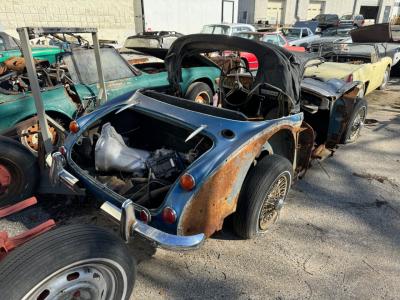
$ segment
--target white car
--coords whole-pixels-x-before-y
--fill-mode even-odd
[[[241,32],[257,32],[256,28],[253,26],[248,24],[236,23],[222,23],[218,24],[214,24],[204,25],[201,31],[201,33],[208,34],[217,34],[230,35],[228,36],[234,35]]]

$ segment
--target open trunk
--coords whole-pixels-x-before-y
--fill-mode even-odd
[[[132,109],[128,109],[118,113],[111,113],[98,120],[87,130],[83,133],[80,139],[73,148],[72,158],[78,166],[103,185],[122,196],[131,200],[136,203],[149,209],[158,208],[162,203],[169,190],[186,168],[205,152],[212,147],[212,139],[200,133],[189,138],[193,130]]]

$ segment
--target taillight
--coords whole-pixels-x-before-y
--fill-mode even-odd
[[[182,188],[188,191],[192,190],[195,186],[195,181],[194,177],[190,174],[188,173],[184,173],[180,178],[180,184]]]
[[[353,82],[353,75],[351,74],[346,78],[346,82]]]
[[[69,125],[69,129],[71,133],[77,133],[79,131],[79,127],[78,123],[74,120],[75,121],[71,121]]]
[[[150,217],[148,213],[146,212],[148,211],[142,210],[139,215],[141,221],[145,223],[148,223],[150,221]]]
[[[163,221],[167,224],[171,224],[175,223],[176,219],[177,218],[176,213],[173,209],[169,207],[165,207],[162,212],[162,217]]]

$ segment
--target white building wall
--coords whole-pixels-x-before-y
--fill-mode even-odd
[[[5,31],[10,34],[17,37],[16,28],[24,26],[38,26],[75,27],[95,27],[99,29],[99,38],[104,39],[114,39],[121,42],[128,36],[134,34],[135,30],[134,21],[134,9],[132,0],[115,0],[111,1],[107,0],[34,0],[0,0],[0,30]]]
[[[144,8],[145,28],[147,30],[167,30],[180,32],[185,34],[196,33],[200,32],[202,25],[221,22],[222,14],[222,0],[183,0],[144,0],[143,3]],[[234,22],[237,22],[238,16],[238,0],[233,0],[234,6]]]
[[[393,10],[395,0],[280,0],[284,3],[283,24],[292,24],[299,20],[307,20],[307,13],[310,2],[321,2],[324,8],[323,13],[329,13],[341,15],[353,13],[358,14],[361,6],[379,6],[378,18],[378,22],[382,22],[384,14],[385,7],[390,6]],[[268,0],[255,0],[254,22],[266,19],[266,13],[269,6]]]

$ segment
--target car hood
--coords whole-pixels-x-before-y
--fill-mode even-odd
[[[342,63],[330,62],[326,62],[316,66],[308,67],[305,72],[305,77],[315,77],[327,80],[328,79],[338,78],[339,79],[345,79],[351,74],[358,69],[362,67],[361,65],[350,64]]]
[[[307,56],[290,52],[278,46],[272,44],[264,43],[233,36],[202,34],[195,34],[182,37],[176,40],[170,48],[166,57],[165,61],[168,72],[168,78],[172,87],[179,88],[179,83],[182,79],[182,62],[185,58],[196,54],[229,50],[233,51],[248,52],[254,54],[259,62],[259,66],[253,86],[264,83],[272,85],[280,89],[290,97],[292,103],[292,107],[297,107],[300,94],[300,86],[304,71],[304,66],[309,59]]]
[[[304,78],[301,85],[302,90],[310,91],[319,95],[336,99],[343,95],[346,92],[351,89],[359,83],[357,82],[350,82],[348,83],[343,80],[337,79],[332,79],[325,81],[320,80],[312,78]]]

